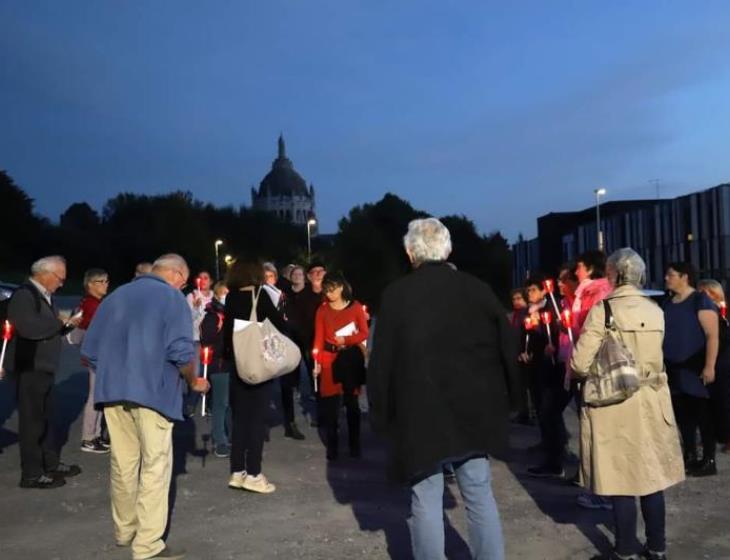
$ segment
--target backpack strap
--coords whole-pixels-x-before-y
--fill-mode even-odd
[[[251,292],[252,302],[252,306],[250,315],[249,320],[251,322],[258,322],[257,317],[257,305],[261,292],[263,288],[261,285],[258,290],[252,289]]]

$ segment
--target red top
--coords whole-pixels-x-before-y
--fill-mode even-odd
[[[357,333],[344,337],[346,346],[352,346],[357,345],[367,340],[369,332],[366,315],[360,302],[354,301],[349,306],[341,310],[335,310],[328,303],[324,303],[318,308],[315,319],[315,335],[313,347],[313,357],[322,367],[319,383],[320,394],[324,397],[342,395],[342,385],[334,383],[332,372],[332,364],[337,354],[324,349],[325,342],[335,344],[335,333],[350,323],[354,323]]]
[[[88,294],[81,299],[80,308],[83,313],[82,319],[78,327],[81,329],[87,330],[102,300]]]

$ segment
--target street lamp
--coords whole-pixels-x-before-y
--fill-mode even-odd
[[[225,264],[226,262],[227,267],[230,267],[233,262],[234,258],[230,255],[225,255],[224,260]]]
[[[603,233],[601,229],[600,210],[600,197],[606,195],[606,188],[599,188],[594,190],[596,198],[596,218],[597,236],[597,240],[598,250],[603,251],[604,249],[604,244]]]
[[[220,280],[220,268],[219,247],[223,244],[223,240],[217,239],[214,244],[215,254],[215,264],[216,276],[216,280]]]
[[[311,227],[316,225],[317,223],[316,219],[312,218],[310,218],[307,222],[307,233],[308,255],[308,262],[311,261]]]

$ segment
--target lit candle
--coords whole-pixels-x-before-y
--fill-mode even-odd
[[[213,349],[209,346],[201,348],[201,359],[203,366],[203,378],[207,380],[208,366],[212,363]],[[206,416],[206,393],[204,393],[202,399],[202,405],[201,416]]]
[[[525,343],[525,354],[529,353],[528,352],[529,341],[530,333],[533,327],[533,324],[531,319],[529,316],[525,318],[524,323],[524,327],[526,332]]]
[[[9,341],[13,338],[14,329],[13,325],[7,320],[3,323],[2,336],[3,340],[2,349],[0,352],[0,378],[2,378],[4,373],[3,366],[7,348]]]
[[[572,314],[570,309],[565,309],[561,316],[561,320],[563,325],[567,330],[570,342],[574,346],[574,341],[572,329]]]
[[[727,319],[727,305],[725,301],[720,301],[719,304],[720,314],[723,319]]]
[[[548,292],[551,301],[556,314],[560,313],[554,294],[554,290],[555,286],[553,280],[549,278],[543,281],[543,286],[544,290]]]
[[[315,367],[316,367],[319,350],[315,347],[312,351]],[[315,395],[317,392],[318,394],[318,376],[313,374],[314,388]]]
[[[547,334],[548,340],[548,345],[552,346],[551,325],[552,317],[552,313],[549,311],[545,311],[541,313],[541,319],[546,327]],[[551,358],[553,363],[555,363],[555,357],[554,354]]]

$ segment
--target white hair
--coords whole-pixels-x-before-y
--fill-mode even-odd
[[[264,271],[265,272],[273,272],[277,277],[278,275],[278,271],[274,263],[272,262],[265,262],[261,264]]]
[[[646,280],[646,266],[644,261],[638,253],[630,248],[623,248],[616,251],[609,256],[606,263],[607,268],[612,268],[616,273],[616,277],[615,284],[617,287],[623,285],[631,285],[637,288],[643,288]]]
[[[181,272],[189,272],[188,266],[185,260],[180,255],[172,253],[168,253],[157,258],[152,265],[152,272],[163,270],[176,270]]]
[[[35,276],[35,275],[46,272],[52,272],[56,268],[61,266],[66,267],[66,262],[65,258],[59,255],[54,255],[52,256],[47,256],[37,260],[31,266],[31,275]]]
[[[452,248],[449,230],[436,218],[415,219],[409,223],[408,230],[403,239],[405,249],[410,254],[415,265],[428,261],[445,261],[450,255]]]

